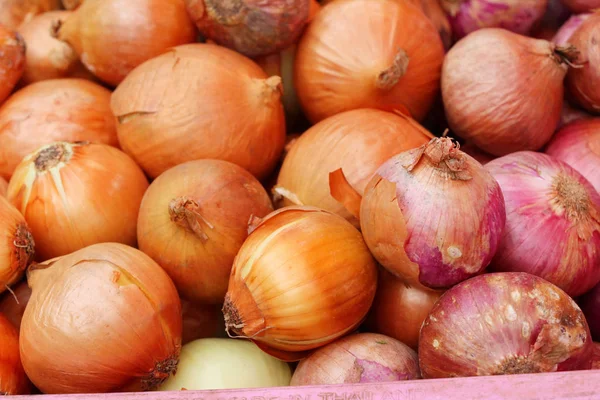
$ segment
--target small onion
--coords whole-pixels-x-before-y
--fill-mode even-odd
[[[600,118],[592,118],[586,120],[576,121],[565,126],[558,131],[546,148],[545,153],[567,163],[585,177],[600,194]]]
[[[3,314],[18,330],[20,329],[22,317],[31,295],[31,290],[26,281],[22,281],[21,283],[11,288],[11,290],[4,293],[4,294],[0,299],[0,314]]]
[[[222,322],[220,306],[193,303],[185,299],[181,298],[182,312],[183,321],[182,328],[182,344],[184,345],[195,340],[203,338],[209,338],[218,336],[221,332]]]
[[[559,287],[573,297],[586,292],[600,281],[600,199],[600,195],[582,175],[565,163],[542,153],[528,152],[518,152],[492,161],[485,166],[499,183],[505,199],[507,217],[505,234],[492,264],[494,270],[525,272],[542,277]]]
[[[31,385],[22,367],[19,349],[19,332],[4,315],[0,314],[0,395],[22,395],[31,393]]]
[[[443,378],[467,376],[517,374],[589,369],[592,341],[584,315],[572,299],[558,287],[538,277],[524,273],[497,273],[479,276],[466,281],[448,290],[439,300],[426,320],[421,331],[418,351],[421,370],[424,378]]]
[[[26,51],[26,45],[21,35],[4,27],[0,23],[0,75],[2,78],[0,81],[0,105],[8,98],[23,74],[25,69]]]
[[[140,204],[149,183],[142,171],[127,155],[111,146],[82,142],[74,143],[58,142],[43,147],[25,157],[16,170],[9,184],[7,197],[24,215],[35,239],[38,259],[49,259],[67,254],[92,244],[106,242],[117,242],[132,245],[136,245],[136,226]]]
[[[573,34],[581,25],[585,21],[593,14],[576,14],[578,15],[573,15],[562,25],[553,38],[552,41],[559,46],[563,46],[568,44]]]
[[[369,330],[389,336],[401,341],[412,348],[417,349],[420,329],[424,321],[443,292],[419,288],[406,283],[384,269],[380,269],[377,292],[366,325]]]
[[[158,386],[176,370],[181,344],[182,317],[180,301],[173,283],[162,269],[142,252],[122,244],[105,243],[90,246],[60,258],[36,266],[28,271],[28,280],[32,293],[23,317],[20,336],[20,348],[24,369],[34,384],[44,393],[103,393],[111,391],[148,390]]]
[[[310,8],[310,0],[240,0],[234,1],[212,0],[184,0],[190,15],[195,22],[202,35],[220,45],[228,47],[248,56],[253,57],[271,54],[280,51],[294,43],[300,35],[309,18]]]
[[[312,207],[287,207],[272,213],[255,226],[235,259],[223,310],[228,333],[241,337],[250,338],[268,353],[286,361],[298,360],[306,356],[306,352],[325,345],[354,330],[364,319],[372,303],[376,291],[377,273],[375,263],[358,230],[340,216]]]
[[[0,197],[5,197],[8,186],[8,182],[1,177],[0,178]]]
[[[30,20],[37,15],[49,11],[58,9],[60,5],[60,0],[0,0],[0,25],[1,25],[9,29],[18,29],[21,24]]]
[[[436,29],[419,8],[407,1],[387,0],[376,1],[368,0],[333,1],[321,10],[308,27],[298,46],[295,68],[295,82],[301,104],[308,118],[314,123],[341,112],[361,108],[375,108],[393,111],[399,110],[409,114],[415,119],[421,121],[430,109],[439,90],[441,67],[444,55],[444,48]]]
[[[391,158],[382,165],[368,185],[361,203],[360,222],[364,238],[372,253],[382,266],[411,285],[436,289],[447,288],[482,272],[490,262],[502,237],[505,223],[505,208],[501,190],[494,178],[476,160],[459,150],[458,145],[448,138],[436,138],[420,148],[402,153]]]
[[[256,178],[237,165],[221,160],[197,160],[178,165],[162,174],[151,184],[141,204],[137,230],[140,249],[151,257],[167,271],[182,296],[195,302],[217,304],[223,304],[234,258],[248,235],[248,222],[252,216],[261,218],[273,211],[269,196]]]
[[[163,53],[171,47],[193,42],[196,38],[196,30],[186,11],[184,0],[86,0],[69,18],[56,29],[57,38],[69,44],[79,55],[83,64],[95,75],[103,81],[115,87],[136,67],[146,61]]]
[[[307,358],[300,362],[292,377],[291,384],[293,386],[389,382],[417,379],[421,377],[418,362],[417,353],[405,344],[393,338],[374,333],[360,333],[345,337],[317,350]]]
[[[600,284],[598,284],[582,296],[579,300],[580,305],[588,323],[592,335],[595,340],[600,340]]]
[[[561,0],[572,12],[577,13],[589,12],[594,10],[600,7],[600,0]]]
[[[284,161],[274,191],[277,197],[282,197],[281,206],[298,205],[310,205],[336,213],[357,224],[351,212],[345,209],[345,205],[336,200],[331,193],[330,173],[341,168],[350,185],[361,195],[376,170],[393,155],[418,147],[428,142],[433,136],[417,123],[409,118],[374,109],[361,109],[344,112],[326,119],[316,124],[297,139]]]
[[[15,93],[0,109],[0,176],[8,180],[17,166],[25,156],[42,146],[57,141],[87,141],[118,146],[115,122],[110,109],[110,91],[95,83],[79,79],[57,79],[34,83]]]
[[[577,64],[577,68],[571,68],[567,76],[567,89],[573,101],[588,111],[595,114],[600,114],[600,43],[597,42],[600,35],[600,13],[594,13],[582,23],[578,29],[574,32],[569,41],[579,52],[574,63]]]
[[[559,121],[563,99],[563,83],[569,61],[573,56],[574,49],[559,47],[547,41],[525,37],[500,28],[489,28],[476,31],[464,38],[450,50],[444,63],[442,78],[442,94],[449,125],[456,134],[490,154],[498,156],[521,150],[538,150],[551,138]]]
[[[112,97],[111,105],[114,115],[119,119],[117,128],[120,144],[153,179],[169,168],[187,161],[208,158],[230,161],[244,168],[260,179],[267,177],[277,164],[285,142],[285,119],[281,100],[281,78],[274,76],[269,78],[257,64],[231,50],[211,44],[193,44],[178,47],[141,65],[132,72],[115,91]]]
[[[486,28],[502,28],[520,34],[529,34],[544,15],[548,5],[548,0],[497,0],[493,1],[485,0],[441,0],[442,7],[449,13],[455,37],[459,39],[479,29]]]

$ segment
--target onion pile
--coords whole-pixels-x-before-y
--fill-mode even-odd
[[[21,35],[17,33],[7,29],[0,24],[0,76],[2,76],[0,83],[0,104],[3,103],[13,90],[25,70],[25,60],[26,46]]]
[[[496,159],[485,166],[499,183],[505,200],[507,217],[505,234],[492,264],[495,271],[516,271],[527,272],[541,277],[556,285],[572,296],[577,296],[589,290],[600,281],[600,199],[600,195],[582,175],[565,163],[545,154],[530,152],[518,152]]]
[[[21,24],[30,20],[37,15],[49,11],[58,9],[60,5],[60,0],[0,0],[0,25],[1,25],[9,29],[18,29]]]
[[[31,290],[26,281],[23,281],[17,285],[12,287],[10,291],[6,291],[0,298],[0,314],[4,315],[18,330],[20,328],[22,317],[31,295]]]
[[[148,182],[141,169],[125,154],[116,148],[102,144],[57,142],[43,147],[25,157],[16,170],[9,184],[7,196],[10,201],[24,216],[35,238],[38,259],[45,260],[67,254],[92,244],[107,242],[117,242],[132,245],[136,245],[136,226],[140,204],[148,186]]]
[[[23,395],[31,393],[31,386],[21,363],[19,348],[19,332],[6,317],[0,314],[0,394],[5,395]]]

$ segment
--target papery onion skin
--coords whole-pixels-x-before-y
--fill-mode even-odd
[[[436,289],[444,289],[480,273],[488,266],[501,240],[505,224],[505,211],[502,193],[498,184],[479,162],[459,150],[450,138],[436,138],[420,148],[402,153],[391,158],[380,167],[367,187],[361,203],[360,220],[363,236],[372,253],[382,266],[411,285]]]
[[[31,393],[31,385],[26,375],[20,360],[19,345],[19,331],[4,315],[0,313],[0,395],[23,395]]]
[[[60,258],[38,265],[27,273],[32,294],[22,320],[20,339],[20,351],[25,371],[34,384],[44,393],[104,393],[112,391],[147,390],[155,388],[176,370],[181,344],[181,304],[174,285],[162,268],[139,250],[118,243],[105,243],[90,246]]]
[[[567,163],[585,177],[600,194],[600,118],[591,118],[585,120],[575,121],[561,128],[554,136],[546,148],[545,153]]]
[[[8,182],[1,177],[0,178],[0,195],[1,197],[5,197],[8,186]]]
[[[572,56],[572,49],[556,49],[555,45],[547,41],[525,37],[500,28],[486,28],[474,32],[463,39],[450,50],[445,60],[442,75],[442,94],[449,125],[454,133],[492,155],[500,156],[520,150],[539,150],[551,137],[559,121],[563,100],[563,81],[567,71],[566,59]]]
[[[391,111],[399,110],[409,114],[420,122],[430,109],[439,91],[441,67],[444,55],[444,47],[436,29],[418,7],[407,1],[385,0],[374,2],[370,0],[334,1],[322,9],[307,28],[298,46],[295,68],[295,84],[302,107],[309,120],[314,123],[341,112],[361,108],[377,108]]]
[[[140,204],[148,185],[147,178],[131,158],[116,148],[107,145],[82,142],[74,143],[58,142],[43,147],[25,157],[16,170],[9,184],[7,198],[24,216],[36,241],[37,260],[45,260],[64,255],[96,243],[117,242],[134,246],[136,242],[136,226]]]
[[[363,321],[372,303],[376,291],[377,273],[375,263],[358,230],[340,216],[312,207],[287,207],[272,213],[256,226],[242,247],[235,260],[223,310],[227,329],[230,334],[251,339],[268,353],[286,361],[298,360],[306,356],[307,351],[323,346],[352,331]]]
[[[451,288],[441,297],[424,323],[421,331],[418,351],[421,370],[424,378],[444,378],[483,375],[501,375],[590,369],[592,340],[584,315],[574,301],[562,290],[541,278],[525,273],[492,273],[473,278]]]
[[[116,86],[136,67],[146,61],[163,53],[172,47],[194,42],[196,38],[196,30],[186,11],[184,0],[172,0],[168,1],[158,0],[85,0],[56,31],[57,38],[71,45],[80,57],[83,64],[100,79],[110,85]]]
[[[85,80],[68,78],[44,81],[29,85],[12,95],[10,99],[0,107],[0,177],[9,180],[15,169],[25,156],[42,146],[57,141],[87,141],[114,146],[118,146],[115,122],[110,109],[110,91],[99,85]]]
[[[523,35],[529,34],[538,22],[542,19],[548,5],[548,0],[441,0],[442,7],[449,13],[455,37],[459,39],[479,29],[486,28],[501,28]]]
[[[0,82],[0,104],[2,104],[10,95],[25,70],[25,61],[26,45],[21,35],[4,27],[0,23],[0,55],[0,74],[3,78]]]
[[[600,8],[600,0],[561,0],[572,12],[576,13],[580,13],[592,11],[595,9]]]
[[[443,292],[430,290],[412,286],[396,277],[381,267],[379,272],[378,289],[371,309],[365,325],[369,331],[386,335],[396,339],[416,350],[418,346],[419,332],[424,321]]]
[[[217,305],[198,304],[182,298],[180,298],[181,302],[183,319],[182,330],[182,346],[195,340],[203,338],[212,338],[220,335],[224,335],[222,320],[221,307]]]
[[[10,291],[6,291],[0,298],[0,314],[2,314],[19,330],[20,328],[22,317],[31,294],[31,290],[25,280],[20,283],[12,287]]]
[[[274,211],[269,196],[256,178],[239,166],[222,160],[197,160],[178,165],[162,174],[150,185],[141,204],[137,227],[139,248],[155,260],[171,277],[182,296],[198,303],[223,304],[234,258],[248,235],[248,222],[252,216],[261,218]]]
[[[299,137],[284,160],[277,182],[275,193],[283,196],[279,206],[306,205],[318,207],[340,215],[354,223],[355,219],[347,209],[330,194],[329,173],[341,168],[352,187],[361,195],[377,169],[392,156],[407,150],[413,149],[427,143],[433,136],[417,123],[406,117],[375,109],[359,109],[341,113],[319,122]]]
[[[583,22],[589,18],[592,14],[583,13],[583,14],[572,15],[561,27],[553,38],[552,40],[555,44],[560,45],[564,45],[568,44],[574,32],[580,27]]]
[[[533,152],[518,152],[494,160],[485,166],[499,183],[505,199],[507,217],[505,233],[492,264],[492,268],[497,271],[524,272],[539,276],[558,286],[571,296],[577,296],[589,290],[600,281],[600,195],[582,175],[565,163],[545,154]]]
[[[600,46],[597,39],[600,34],[600,11],[593,14],[582,23],[569,39],[569,43],[574,46],[579,52],[574,62],[578,66],[569,70],[566,81],[568,92],[572,101],[591,113],[600,114]]]
[[[391,382],[418,379],[422,376],[419,369],[417,353],[405,344],[393,338],[384,335],[373,333],[359,333],[342,338],[317,350],[299,363],[292,377],[291,386],[322,385]]]
[[[280,51],[294,43],[298,38],[308,20],[310,12],[310,0],[239,0],[234,2],[219,0],[184,0],[190,15],[203,36],[218,44],[235,50],[247,56],[252,57],[267,55]]]
[[[114,92],[111,102],[112,111],[119,121],[117,127],[120,144],[153,179],[169,168],[187,161],[210,158],[230,161],[244,168],[260,179],[267,177],[277,164],[285,142],[285,118],[281,100],[281,79],[277,77],[268,77],[260,67],[249,59],[231,50],[211,44],[193,44],[174,48],[169,52],[147,62],[135,69]]]
[[[1,25],[9,29],[17,30],[21,24],[30,20],[36,15],[49,11],[58,9],[60,6],[60,0],[0,0],[0,25]]]

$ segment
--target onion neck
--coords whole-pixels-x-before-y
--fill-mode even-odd
[[[214,226],[203,217],[201,213],[201,207],[196,201],[185,196],[181,196],[171,200],[169,204],[168,209],[171,221],[196,235],[198,237],[204,242],[208,240],[209,238],[202,225],[214,230]]]
[[[392,89],[406,73],[408,68],[410,59],[407,53],[401,48],[396,55],[392,64],[390,67],[380,73],[379,74],[376,81],[376,87],[381,90],[388,91]]]
[[[556,63],[560,65],[566,65],[573,68],[582,68],[581,65],[576,64],[580,53],[578,49],[572,45],[562,46],[558,46],[552,45],[553,47],[551,56]]]
[[[432,139],[429,143],[418,148],[412,151],[412,161],[403,167],[412,173],[415,167],[425,159],[431,166],[453,180],[460,180],[464,181],[471,180],[472,176],[465,154],[459,150],[460,148],[459,144],[451,139],[446,137]]]
[[[35,157],[34,162],[35,167],[38,172],[45,172],[60,165],[69,162],[73,154],[73,150],[71,144],[65,143],[57,143],[45,147],[40,150]]]

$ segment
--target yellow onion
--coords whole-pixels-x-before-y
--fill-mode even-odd
[[[556,128],[560,119],[564,93],[563,82],[567,72],[567,66],[574,57],[574,49],[570,47],[559,47],[548,41],[530,38],[499,28],[484,28],[471,33],[460,41],[447,53],[442,72],[442,95],[449,125],[454,133],[488,153],[498,156],[521,150],[538,150],[550,139]]]
[[[67,254],[92,244],[106,242],[117,242],[132,245],[136,245],[136,225],[140,203],[148,185],[148,181],[139,167],[124,153],[113,147],[101,144],[57,142],[43,147],[25,157],[9,182],[7,197],[24,215],[36,240],[37,258],[43,260]]]
[[[156,263],[140,251],[122,244],[104,243],[87,247],[63,257],[39,264],[28,271],[28,280],[32,293],[23,317],[20,336],[20,350],[25,371],[34,384],[44,393],[103,393],[111,391],[147,390],[155,388],[176,371],[181,344],[182,317],[180,301],[172,281]]]
[[[21,362],[19,348],[19,332],[4,315],[0,314],[0,395],[22,395],[31,393],[31,385],[23,369]]]
[[[346,204],[335,199],[341,197],[336,194],[338,183],[330,179],[330,174],[341,168],[349,184],[361,195],[376,170],[393,155],[418,147],[428,142],[433,136],[416,122],[408,117],[374,109],[359,109],[345,112],[326,119],[316,124],[298,138],[283,162],[274,192],[277,198],[281,198],[280,206],[299,205],[308,205],[318,207],[340,215],[357,225],[355,216],[345,208]]]
[[[0,0],[0,25],[1,25],[9,29],[18,29],[21,24],[30,20],[37,15],[49,11],[58,9],[60,5],[60,0]]]
[[[273,210],[269,196],[256,178],[237,165],[222,160],[197,160],[178,165],[162,174],[151,184],[141,204],[137,230],[140,249],[151,257],[167,271],[182,296],[195,302],[217,304],[223,303],[234,258],[248,235],[248,223],[251,217],[264,217]]]
[[[230,335],[251,339],[271,355],[289,361],[301,359],[311,350],[321,347],[354,330],[364,319],[374,298],[377,281],[377,272],[375,263],[359,231],[343,218],[329,212],[312,207],[288,207],[274,212],[255,226],[235,259],[223,310],[227,329]]]
[[[14,286],[8,291],[6,291],[0,299],[0,314],[3,314],[18,330],[20,328],[22,317],[31,295],[31,290],[25,280]]]
[[[490,263],[502,238],[506,219],[504,199],[499,185],[488,171],[477,161],[460,150],[458,145],[447,137],[434,139],[417,149],[405,152],[391,158],[381,166],[365,190],[360,209],[360,223],[365,240],[372,253],[382,266],[411,285],[420,285],[434,289],[447,288],[482,272]]]
[[[0,23],[0,77],[0,105],[10,95],[25,70],[26,49],[26,45],[21,35],[4,27]]]

